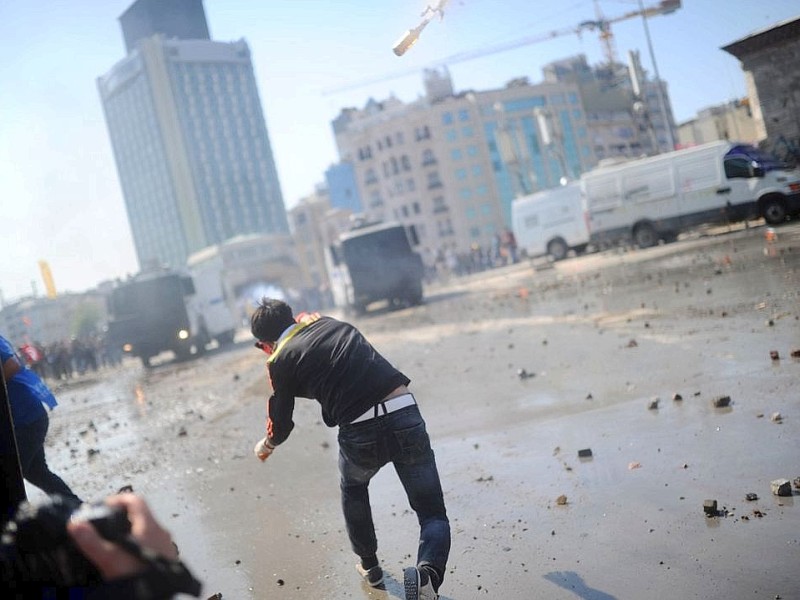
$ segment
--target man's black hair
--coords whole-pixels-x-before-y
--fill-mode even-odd
[[[258,306],[251,317],[251,331],[254,337],[261,341],[272,342],[276,342],[286,328],[295,323],[293,315],[292,308],[286,303],[281,300],[264,297],[260,301]]]

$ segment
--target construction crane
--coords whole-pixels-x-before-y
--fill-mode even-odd
[[[603,18],[595,0],[596,16],[595,20],[586,20],[574,26],[538,34],[472,51],[463,52],[446,57],[426,67],[418,67],[352,83],[339,87],[324,91],[323,95],[330,95],[418,73],[426,68],[462,63],[476,58],[508,51],[521,47],[554,39],[566,35],[576,35],[581,36],[584,31],[597,31],[604,46],[604,55],[610,66],[616,62],[611,24],[639,16],[647,18],[653,16],[670,14],[681,8],[681,0],[662,0],[655,5],[645,7],[641,10],[631,11],[609,19]]]

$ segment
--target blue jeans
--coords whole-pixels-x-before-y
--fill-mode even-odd
[[[77,501],[81,501],[72,491],[66,483],[57,475],[51,472],[46,462],[44,444],[49,425],[49,418],[47,414],[30,424],[15,427],[15,435],[23,478],[49,495],[58,494]]]
[[[392,463],[406,492],[411,508],[416,512],[420,527],[420,538],[417,560],[417,566],[427,565],[434,568],[442,581],[450,549],[450,528],[444,503],[442,490],[434,455],[423,419],[416,404],[364,422],[340,426],[338,436],[340,481],[343,511],[347,530],[354,552],[361,557],[370,557],[377,552],[377,543],[369,498],[368,486],[371,479],[386,463]]]

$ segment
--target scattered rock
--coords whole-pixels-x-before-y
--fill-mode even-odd
[[[780,496],[792,496],[791,482],[787,479],[778,479],[771,482],[771,490],[773,495]]]
[[[628,342],[627,347],[630,348],[637,347],[638,345],[637,341],[634,339],[632,339]]]
[[[651,410],[657,410],[659,407],[659,403],[660,399],[657,397],[653,397],[650,401],[648,405],[648,409]]]
[[[222,594],[218,592],[210,596],[209,596],[207,600],[222,600],[223,598]]]
[[[729,407],[731,400],[730,396],[717,396],[712,401],[713,406],[716,408]]]
[[[567,504],[568,502],[567,496],[562,494],[556,500],[556,504],[562,506]]]
[[[673,394],[672,399],[674,401],[682,401],[683,399],[682,395],[678,393],[674,393],[676,394]]]
[[[758,500],[758,495],[755,493],[747,493],[745,497],[746,501],[754,501]]]
[[[800,477],[798,477],[793,480],[793,485],[795,489],[800,489]]]
[[[519,379],[524,380],[526,379],[535,377],[535,373],[531,373],[527,372],[527,370],[523,368],[522,368],[517,371],[517,374],[519,378]]]
[[[713,499],[706,499],[703,504],[703,508],[704,512],[707,516],[716,516],[718,511],[717,500]]]
[[[238,373],[233,375],[233,379],[234,381],[238,381],[240,379],[240,375]]]
[[[585,399],[588,400],[592,400],[593,398],[593,397],[592,393],[588,393]]]
[[[770,356],[771,360],[776,361],[778,361],[780,358],[779,352],[776,350],[771,350],[770,352]]]
[[[184,428],[186,427],[181,427],[178,432],[178,436],[180,437],[187,436],[188,434],[186,429]]]
[[[586,449],[582,449],[578,450],[578,457],[584,458],[591,457],[593,456],[592,451],[591,449],[587,448]]]
[[[629,463],[628,468],[630,470],[641,468],[641,464],[637,461],[633,461]]]
[[[770,418],[772,422],[778,423],[782,423],[783,418],[781,413],[779,412],[773,412]]]
[[[494,479],[492,475],[491,475],[487,477],[482,476],[476,479],[475,481],[478,482],[490,482]]]
[[[790,356],[793,358],[800,358],[800,349],[793,349],[792,351],[791,349]]]
[[[129,484],[126,484],[119,488],[117,492],[118,494],[127,493],[133,493],[133,486]]]

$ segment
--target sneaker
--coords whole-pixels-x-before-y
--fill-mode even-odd
[[[405,596],[406,600],[437,600],[439,597],[433,587],[433,585],[426,573],[422,570],[416,567],[409,567],[404,570],[404,580]]]
[[[373,587],[377,587],[382,584],[384,579],[383,572],[380,566],[376,566],[366,570],[359,562],[355,565],[358,572],[369,586]]]

